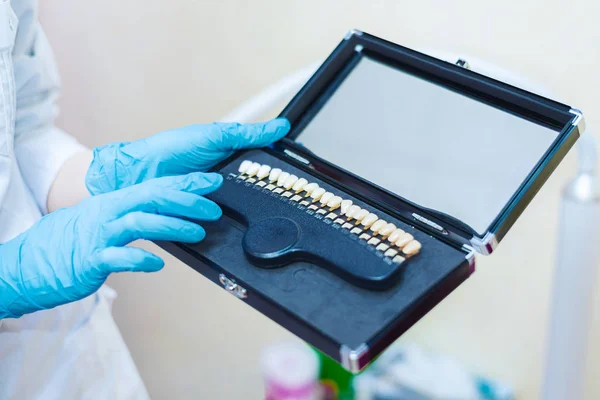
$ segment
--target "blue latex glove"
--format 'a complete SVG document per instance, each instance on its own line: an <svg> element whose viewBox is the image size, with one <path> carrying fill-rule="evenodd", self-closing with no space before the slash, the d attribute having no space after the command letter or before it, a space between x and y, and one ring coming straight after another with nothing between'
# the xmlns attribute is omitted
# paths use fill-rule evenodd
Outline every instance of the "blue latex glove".
<svg viewBox="0 0 600 400"><path fill-rule="evenodd" d="M264 123L253 124L217 123L206 125L194 125L170 131L162 132L145 139L129 143L113 143L94 149L94 157L86 176L86 185L92 195L105 193L158 177L185 174L195 171L205 171L232 154L236 150L266 146L286 135L290 128L289 121L281 118Z"/></svg>
<svg viewBox="0 0 600 400"><path fill-rule="evenodd" d="M14 317L81 299L95 292L112 272L133 271L153 272L162 268L163 262L160 258L142 249L124 246L137 239L197 242L204 238L206 232L198 224L183 219L210 221L220 218L221 210L216 204L202 196L215 190L223 183L220 174L193 173L188 175L158 178L128 188L89 198L75 206L58 210L44 217L28 230L0 247L0 318Z"/></svg>

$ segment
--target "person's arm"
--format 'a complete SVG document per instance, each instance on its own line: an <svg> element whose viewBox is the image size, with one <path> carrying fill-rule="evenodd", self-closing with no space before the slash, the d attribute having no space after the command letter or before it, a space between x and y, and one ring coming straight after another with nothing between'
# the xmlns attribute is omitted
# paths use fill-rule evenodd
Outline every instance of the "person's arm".
<svg viewBox="0 0 600 400"><path fill-rule="evenodd" d="M89 195L85 187L85 174L91 162L91 152L70 136L55 126L55 117L58 112L56 101L59 94L60 84L57 70L51 49L37 19L37 1L12 2L13 9L20 20L13 52L16 98L15 139L14 148L20 171L40 209L44 213L75 204L85 197Z"/></svg>
<svg viewBox="0 0 600 400"><path fill-rule="evenodd" d="M92 153L88 148L75 154L64 163L60 169L50 188L47 199L47 211L51 212L64 207L68 207L76 204L90 195L85 185L85 176L92 160Z"/></svg>

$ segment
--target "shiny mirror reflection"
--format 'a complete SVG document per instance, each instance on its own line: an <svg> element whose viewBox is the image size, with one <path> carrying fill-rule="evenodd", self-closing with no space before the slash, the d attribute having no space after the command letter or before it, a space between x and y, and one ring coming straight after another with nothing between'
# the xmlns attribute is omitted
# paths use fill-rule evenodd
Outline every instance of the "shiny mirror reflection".
<svg viewBox="0 0 600 400"><path fill-rule="evenodd" d="M296 139L317 155L420 206L438 211L458 219L481 234L485 232L560 133L366 57L362 57L324 106L308 124Z"/></svg>

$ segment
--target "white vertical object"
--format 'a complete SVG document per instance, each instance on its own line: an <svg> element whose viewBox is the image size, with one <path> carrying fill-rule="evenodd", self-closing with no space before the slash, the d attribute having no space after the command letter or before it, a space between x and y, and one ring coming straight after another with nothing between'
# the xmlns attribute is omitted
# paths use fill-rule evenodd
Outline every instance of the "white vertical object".
<svg viewBox="0 0 600 400"><path fill-rule="evenodd" d="M586 359L595 287L600 250L600 199L595 172L596 160L594 139L589 134L581 136L579 144L579 174L566 187L563 193L561 208L561 217L557 242L557 256L551 300L551 308L542 396L542 400L584 399L584 392Z"/></svg>

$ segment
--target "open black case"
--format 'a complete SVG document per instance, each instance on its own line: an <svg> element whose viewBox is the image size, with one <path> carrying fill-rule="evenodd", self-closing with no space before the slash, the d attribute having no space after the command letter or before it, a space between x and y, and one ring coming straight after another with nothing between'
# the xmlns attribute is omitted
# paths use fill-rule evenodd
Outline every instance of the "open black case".
<svg viewBox="0 0 600 400"><path fill-rule="evenodd" d="M490 254L583 131L582 113L570 107L470 71L358 31L351 31L280 115L291 122L291 132L270 148L241 151L213 168L224 176L223 188L209 196L225 211L222 220L206 225L207 238L199 244L159 243L168 251L211 280L334 359L350 371L358 372L474 272L474 253ZM355 208L350 212L348 199Z"/></svg>

